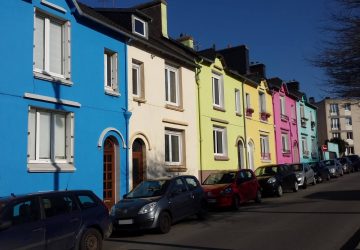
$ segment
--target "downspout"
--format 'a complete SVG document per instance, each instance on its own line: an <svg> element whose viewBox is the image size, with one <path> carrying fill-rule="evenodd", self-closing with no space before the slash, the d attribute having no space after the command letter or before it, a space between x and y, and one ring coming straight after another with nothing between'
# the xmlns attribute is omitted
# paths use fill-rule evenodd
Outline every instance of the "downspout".
<svg viewBox="0 0 360 250"><path fill-rule="evenodd" d="M203 159L202 154L202 142L201 123L201 115L200 96L200 78L199 76L201 72L201 67L199 68L195 68L195 77L197 88L197 97L198 115L198 122L199 140L199 151L200 169L200 176L199 174L200 183L204 182L203 181L202 166ZM203 61L203 59L201 59L198 63L195 58L195 64L196 64L200 65Z"/></svg>

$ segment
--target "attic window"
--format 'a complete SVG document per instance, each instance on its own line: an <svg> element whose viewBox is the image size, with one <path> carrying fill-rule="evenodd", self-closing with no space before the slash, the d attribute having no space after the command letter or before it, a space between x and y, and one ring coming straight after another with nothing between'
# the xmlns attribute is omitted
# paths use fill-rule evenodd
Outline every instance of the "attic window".
<svg viewBox="0 0 360 250"><path fill-rule="evenodd" d="M144 21L134 16L132 18L132 31L133 33L141 36L147 38L147 23Z"/></svg>

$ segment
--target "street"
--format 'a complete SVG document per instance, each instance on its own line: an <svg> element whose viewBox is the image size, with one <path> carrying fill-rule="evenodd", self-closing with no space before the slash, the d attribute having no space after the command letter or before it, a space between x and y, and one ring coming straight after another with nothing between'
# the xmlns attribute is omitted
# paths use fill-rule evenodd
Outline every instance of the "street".
<svg viewBox="0 0 360 250"><path fill-rule="evenodd" d="M310 186L306 189L300 189L298 193L286 193L280 198L264 198L261 204L250 203L243 205L240 211L211 211L206 221L199 221L194 217L174 225L168 234L162 235L151 232L134 233L118 232L104 243L104 249L108 250L115 249L123 250L128 249L211 249L325 249L356 249L360 241L360 173L356 172L315 186Z"/></svg>

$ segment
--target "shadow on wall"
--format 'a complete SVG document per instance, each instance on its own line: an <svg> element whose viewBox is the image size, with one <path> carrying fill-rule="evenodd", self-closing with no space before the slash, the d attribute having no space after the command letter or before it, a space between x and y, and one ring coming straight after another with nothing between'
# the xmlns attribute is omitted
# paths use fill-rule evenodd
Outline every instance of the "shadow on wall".
<svg viewBox="0 0 360 250"><path fill-rule="evenodd" d="M150 179L164 177L176 176L179 175L187 173L183 171L174 171L180 167L178 166L169 166L164 163L165 156L163 153L159 153L149 159L147 163L147 178ZM174 169L175 170L173 171L169 171L170 169Z"/></svg>
<svg viewBox="0 0 360 250"><path fill-rule="evenodd" d="M312 199L334 200L337 201L360 201L360 190L346 190L342 191L331 191L319 192L311 194L307 196L305 196L305 198Z"/></svg>

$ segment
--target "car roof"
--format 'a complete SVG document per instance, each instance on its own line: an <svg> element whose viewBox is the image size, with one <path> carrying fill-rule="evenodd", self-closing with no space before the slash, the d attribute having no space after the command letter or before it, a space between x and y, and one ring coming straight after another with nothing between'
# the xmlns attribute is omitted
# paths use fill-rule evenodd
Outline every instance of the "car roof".
<svg viewBox="0 0 360 250"><path fill-rule="evenodd" d="M5 200L7 201L11 200L24 198L34 196L46 194L52 194L65 193L69 193L86 192L93 192L90 190L61 190L57 191L51 190L53 191L41 191L29 193L23 194L16 194L18 195L13 194L13 193L7 196L1 197L0 196L0 200L5 201Z"/></svg>

